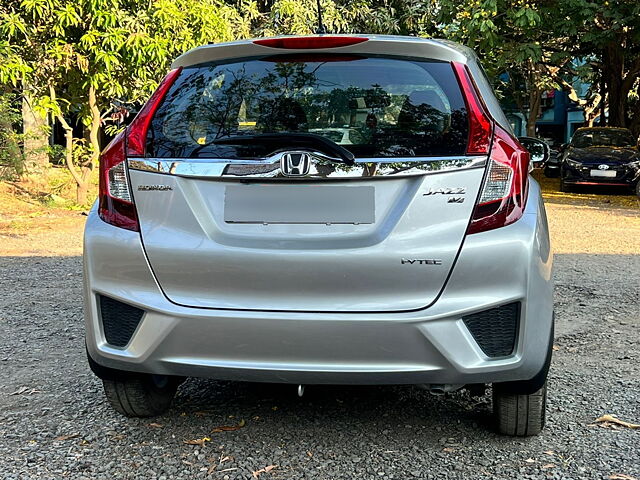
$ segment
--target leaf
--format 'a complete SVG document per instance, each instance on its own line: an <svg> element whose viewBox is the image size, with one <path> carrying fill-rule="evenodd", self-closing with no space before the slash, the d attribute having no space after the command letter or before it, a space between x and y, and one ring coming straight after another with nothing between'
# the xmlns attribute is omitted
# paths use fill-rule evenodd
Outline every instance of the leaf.
<svg viewBox="0 0 640 480"><path fill-rule="evenodd" d="M627 422L619 419L614 416L609 414L606 414L594 420L594 424L601 424L601 426L605 428L610 427L617 425L622 426L627 428L636 429L640 428L640 425Z"/></svg>
<svg viewBox="0 0 640 480"><path fill-rule="evenodd" d="M204 446L207 441L208 443L211 439L208 437L204 437L200 439L190 440L186 440L182 441L186 444L191 445L197 445Z"/></svg>
<svg viewBox="0 0 640 480"><path fill-rule="evenodd" d="M553 468L557 465L550 463L548 464L546 464L542 466L542 469L546 469Z"/></svg>
<svg viewBox="0 0 640 480"><path fill-rule="evenodd" d="M547 450L547 451L542 452L547 455L555 455L555 452L551 450Z"/></svg>
<svg viewBox="0 0 640 480"><path fill-rule="evenodd" d="M163 426L162 424L151 422L153 423L149 423L148 426L154 428L163 428Z"/></svg>
<svg viewBox="0 0 640 480"><path fill-rule="evenodd" d="M220 426L213 429L211 433L219 433L227 431L234 431L238 430L243 427L247 424L243 418L237 425L233 426Z"/></svg>
<svg viewBox="0 0 640 480"><path fill-rule="evenodd" d="M212 433L219 433L227 431L235 431L241 428L242 427L236 426L221 426L214 428L212 431Z"/></svg>
<svg viewBox="0 0 640 480"><path fill-rule="evenodd" d="M535 460L533 458L529 458L524 461L527 463L535 463Z"/></svg>
<svg viewBox="0 0 640 480"><path fill-rule="evenodd" d="M252 475L254 478L258 478L262 473L268 473L272 470L278 467L276 466L278 465L270 465L253 472L252 471Z"/></svg>
<svg viewBox="0 0 640 480"><path fill-rule="evenodd" d="M70 439L75 438L79 436L79 433L72 433L74 434L64 435L60 436L55 438L54 441L65 441Z"/></svg>
<svg viewBox="0 0 640 480"><path fill-rule="evenodd" d="M608 478L610 480L639 480L635 477L633 477L629 475L617 473L613 473L615 474L611 474Z"/></svg>

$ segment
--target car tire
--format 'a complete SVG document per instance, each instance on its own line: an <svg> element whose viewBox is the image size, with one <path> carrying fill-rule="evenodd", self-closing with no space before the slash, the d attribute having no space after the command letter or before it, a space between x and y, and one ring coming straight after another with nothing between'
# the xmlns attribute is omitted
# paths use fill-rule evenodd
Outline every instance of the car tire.
<svg viewBox="0 0 640 480"><path fill-rule="evenodd" d="M106 397L113 408L120 413L129 417L151 417L159 415L167 411L171 405L180 381L178 378L160 375L142 374L132 374L120 380L102 379Z"/></svg>
<svg viewBox="0 0 640 480"><path fill-rule="evenodd" d="M546 380L542 387L536 391L530 394L521 394L513 393L506 389L500 384L494 384L493 389L493 408L497 426L498 432L503 435L524 437L538 435L542 430L545 424L546 416L546 394L547 390Z"/></svg>

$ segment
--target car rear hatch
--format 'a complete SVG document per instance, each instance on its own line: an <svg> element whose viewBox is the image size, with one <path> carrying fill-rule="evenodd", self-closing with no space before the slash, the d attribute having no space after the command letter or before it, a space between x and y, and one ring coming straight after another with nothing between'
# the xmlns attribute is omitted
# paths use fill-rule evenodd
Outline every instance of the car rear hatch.
<svg viewBox="0 0 640 480"><path fill-rule="evenodd" d="M241 58L199 54L196 65L184 61L154 99L143 140L131 130L128 140L128 174L145 251L158 283L169 300L180 305L224 309L331 312L336 311L398 311L423 308L435 301L446 283L464 239L484 177L490 131L484 131L485 152L474 152L469 148L478 127L468 113L468 99L457 78L455 64L442 60L448 49L426 58L398 56L397 44L373 54L360 41L343 52L340 48L306 51L273 45L250 45Z"/></svg>

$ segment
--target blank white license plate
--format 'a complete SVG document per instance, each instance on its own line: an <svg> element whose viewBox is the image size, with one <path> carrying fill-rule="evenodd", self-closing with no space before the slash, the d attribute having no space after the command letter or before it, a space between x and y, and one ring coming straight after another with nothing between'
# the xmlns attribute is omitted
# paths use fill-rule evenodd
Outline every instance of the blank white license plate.
<svg viewBox="0 0 640 480"><path fill-rule="evenodd" d="M374 188L370 186L344 186L292 185L275 184L271 185L228 185L225 190L224 219L226 223L257 223L314 224L328 223L337 224L370 224L375 222L375 207Z"/></svg>
<svg viewBox="0 0 640 480"><path fill-rule="evenodd" d="M593 177L607 177L611 178L616 176L616 171L610 170L591 170L589 174Z"/></svg>

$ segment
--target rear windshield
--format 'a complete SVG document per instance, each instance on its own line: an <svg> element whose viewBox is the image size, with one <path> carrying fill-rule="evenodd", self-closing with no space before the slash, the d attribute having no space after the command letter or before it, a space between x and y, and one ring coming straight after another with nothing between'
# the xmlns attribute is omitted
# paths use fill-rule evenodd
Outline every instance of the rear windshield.
<svg viewBox="0 0 640 480"><path fill-rule="evenodd" d="M572 145L579 148L584 148L598 146L627 147L634 147L636 144L635 139L630 131L619 129L605 129L601 130L583 130L575 133L571 141Z"/></svg>
<svg viewBox="0 0 640 480"><path fill-rule="evenodd" d="M307 55L301 56L280 56L244 59L228 63L205 64L184 69L155 115L149 133L147 151L152 157L195 158L261 158L286 148L286 133L313 134L322 136L350 151L358 158L464 155L467 143L468 123L464 101L450 63L390 57ZM283 137L281 145L260 141L260 134L275 134ZM249 135L256 141L246 141Z"/></svg>

